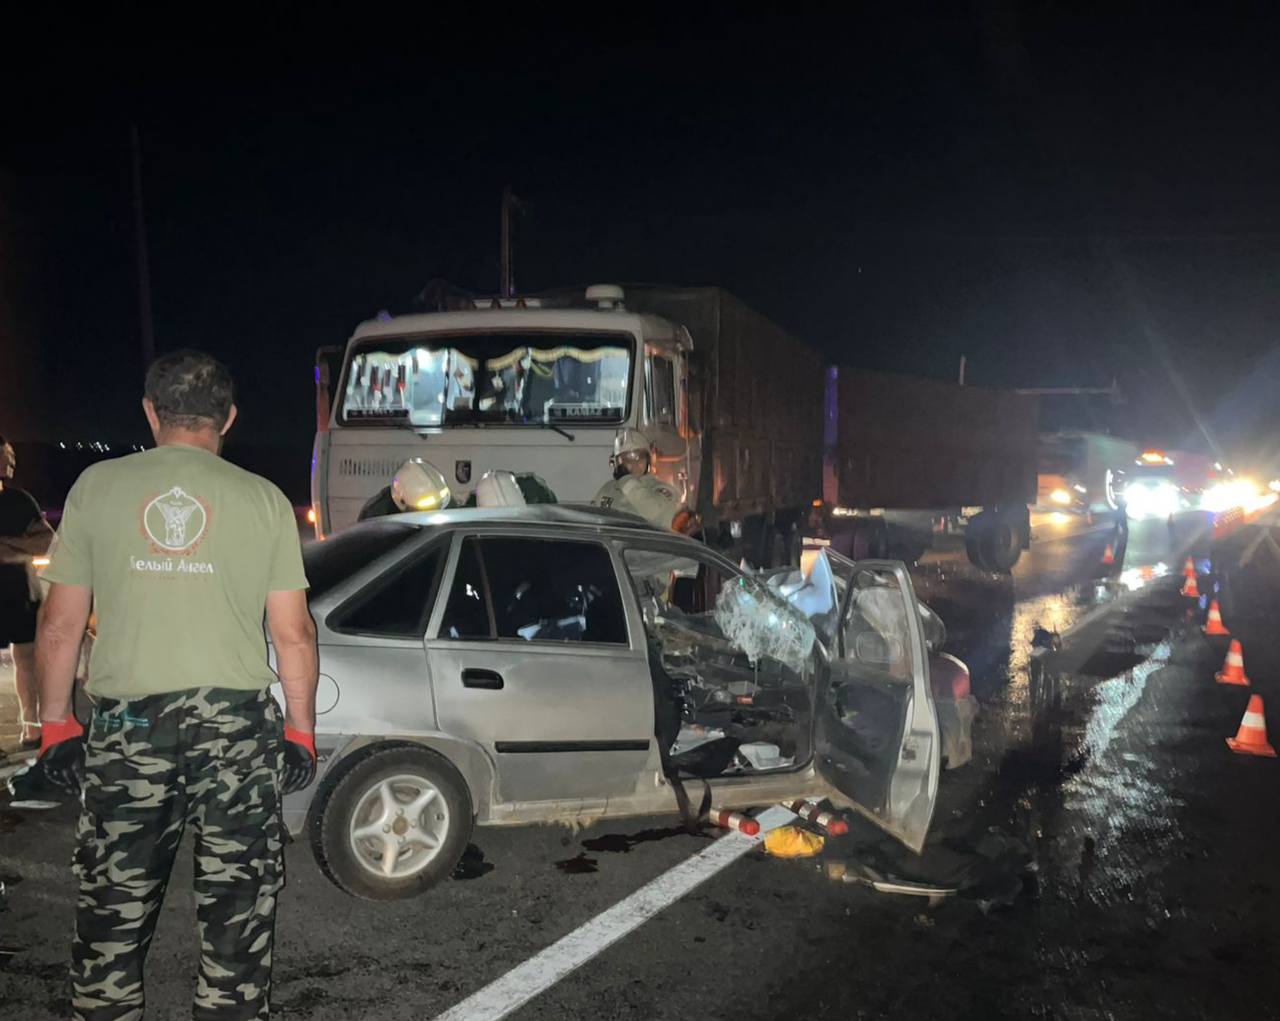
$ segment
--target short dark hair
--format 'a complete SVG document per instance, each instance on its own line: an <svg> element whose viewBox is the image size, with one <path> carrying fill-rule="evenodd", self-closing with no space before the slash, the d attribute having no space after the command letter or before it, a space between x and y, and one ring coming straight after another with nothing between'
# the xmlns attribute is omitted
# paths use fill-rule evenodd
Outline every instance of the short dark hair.
<svg viewBox="0 0 1280 1021"><path fill-rule="evenodd" d="M151 401L162 426L192 430L213 427L219 430L226 423L234 400L234 383L227 368L205 352L184 348L161 356L148 367L145 384L145 396Z"/></svg>

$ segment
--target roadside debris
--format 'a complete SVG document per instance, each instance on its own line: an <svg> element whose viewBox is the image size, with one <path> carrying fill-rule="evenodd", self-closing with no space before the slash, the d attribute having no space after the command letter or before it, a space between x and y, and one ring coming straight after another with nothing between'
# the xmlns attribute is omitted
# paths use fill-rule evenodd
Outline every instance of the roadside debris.
<svg viewBox="0 0 1280 1021"><path fill-rule="evenodd" d="M790 858L811 857L821 852L825 844L825 838L818 834L793 826L783 826L771 830L765 837L763 842L766 853L779 858Z"/></svg>
<svg viewBox="0 0 1280 1021"><path fill-rule="evenodd" d="M1009 907L1022 897L1033 893L1037 868L1032 853L1026 844L997 827L991 827L966 837L954 837L929 846L923 856L907 858L884 841L859 848L857 857L826 861L824 871L830 880L871 887L879 892L918 896L937 900L958 895L975 903L984 914L1003 907Z"/></svg>
<svg viewBox="0 0 1280 1021"><path fill-rule="evenodd" d="M847 861L831 861L826 864L826 874L831 880L851 884L868 886L878 892L912 896L920 896L928 898L931 905L957 893L956 888L899 880L886 877L866 863L851 859Z"/></svg>

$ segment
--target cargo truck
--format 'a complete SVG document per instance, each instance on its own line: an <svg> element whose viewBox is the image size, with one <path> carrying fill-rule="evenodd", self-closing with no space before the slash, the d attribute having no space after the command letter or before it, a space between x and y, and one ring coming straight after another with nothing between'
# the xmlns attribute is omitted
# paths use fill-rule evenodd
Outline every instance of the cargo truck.
<svg viewBox="0 0 1280 1021"><path fill-rule="evenodd" d="M624 426L641 430L653 444L655 471L700 515L704 538L762 567L797 560L806 531L844 546L858 539L869 553L886 533L886 507L924 516L903 533L927 542L931 509L970 509L971 556L993 569L1008 569L1028 538L1027 507L1035 492L1035 409L1014 395L878 374L829 369L821 355L727 292L716 288L599 285L518 297L447 297L438 311L376 319L360 324L344 348L322 348L317 357L317 426L312 475L313 508L318 536L353 524L366 500L410 457L423 457L446 474L456 500L466 498L486 471L504 469L539 474L562 502L588 503L609 476L613 438Z"/></svg>

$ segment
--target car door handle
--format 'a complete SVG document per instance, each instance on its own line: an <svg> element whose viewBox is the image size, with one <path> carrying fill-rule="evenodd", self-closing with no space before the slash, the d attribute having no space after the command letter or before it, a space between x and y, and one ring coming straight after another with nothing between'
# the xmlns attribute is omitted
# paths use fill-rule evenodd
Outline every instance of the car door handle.
<svg viewBox="0 0 1280 1021"><path fill-rule="evenodd" d="M462 670L462 683L464 687L471 688L493 690L501 690L504 686L504 681L501 675L497 672L485 669L477 669L470 668Z"/></svg>

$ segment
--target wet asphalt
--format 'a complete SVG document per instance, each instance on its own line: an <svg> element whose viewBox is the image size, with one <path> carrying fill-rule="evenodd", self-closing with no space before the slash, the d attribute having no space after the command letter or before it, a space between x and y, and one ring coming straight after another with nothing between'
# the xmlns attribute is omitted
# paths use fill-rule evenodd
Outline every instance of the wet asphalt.
<svg viewBox="0 0 1280 1021"><path fill-rule="evenodd" d="M949 648L968 662L982 710L974 726L975 760L944 775L929 844L917 858L861 823L810 861L780 861L752 852L510 1016L517 1018L1259 1018L1280 1016L1278 897L1271 864L1280 845L1279 761L1234 756L1223 741L1235 732L1248 695L1213 683L1227 639L1206 639L1185 615L1202 611L1177 595L1179 565L1193 543L1194 521L1175 535L1163 523L1134 524L1120 564L1101 565L1107 530L1037 542L1010 579L983 575L944 550L915 571L917 588L949 624ZM379 905L346 897L323 879L304 844L291 845L278 925L273 1016L324 1019L434 1017L710 843L661 818L601 824L577 833L555 827L478 831L456 878L415 901ZM67 1018L65 966L73 909L70 805L46 812L13 810L0 803L0 1019ZM195 960L189 855L183 854L172 884L148 965L149 1019L188 1018ZM827 877L830 866L862 864L895 878L936 884L958 892L941 901L885 894ZM1245 650L1256 688L1268 693L1280 648ZM1058 634L1061 649L1036 649L1037 629ZM0 715L11 716L12 701L0 697Z"/></svg>

